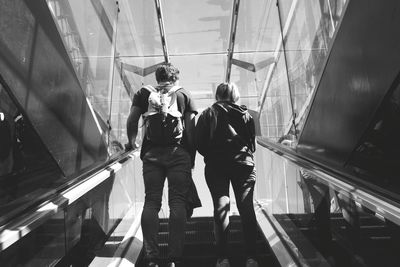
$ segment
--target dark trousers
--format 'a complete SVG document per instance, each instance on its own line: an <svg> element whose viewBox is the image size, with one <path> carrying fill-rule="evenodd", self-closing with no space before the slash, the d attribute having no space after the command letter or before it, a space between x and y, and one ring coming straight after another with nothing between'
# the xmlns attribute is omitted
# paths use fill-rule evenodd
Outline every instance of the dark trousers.
<svg viewBox="0 0 400 267"><path fill-rule="evenodd" d="M180 147L158 147L150 150L143 156L143 174L145 190L145 201L141 219L141 224L143 233L145 253L145 259L148 261L157 261L159 257L159 251L157 238L159 227L159 218L158 214L161 208L162 196L165 179L168 179L168 190L170 214L169 219L169 242L168 251L170 260L179 260L182 256L184 244L184 235L186 219L186 198L190 183L191 173L191 164L189 152Z"/></svg>
<svg viewBox="0 0 400 267"><path fill-rule="evenodd" d="M248 257L254 257L256 254L256 246L257 224L254 208L253 197L256 173L255 168L251 166L237 164L232 166L212 164L208 163L205 168L205 173L206 181L212 197L214 206L214 227L217 251L217 255L220 259L228 256L227 243L229 231L229 212L230 208L229 189L229 185L231 182L235 196L242 223L245 249Z"/></svg>

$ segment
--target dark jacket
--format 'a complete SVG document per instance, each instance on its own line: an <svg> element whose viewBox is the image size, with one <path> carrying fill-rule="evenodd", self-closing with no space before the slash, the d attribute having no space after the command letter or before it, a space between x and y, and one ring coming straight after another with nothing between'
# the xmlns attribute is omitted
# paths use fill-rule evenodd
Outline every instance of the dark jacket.
<svg viewBox="0 0 400 267"><path fill-rule="evenodd" d="M220 101L215 103L209 108L203 111L198 120L196 127L196 147L199 153L204 156L205 163L226 164L238 163L248 165L254 165L253 154L255 150L255 128L253 119L245 106L239 106L233 103L224 101Z"/></svg>

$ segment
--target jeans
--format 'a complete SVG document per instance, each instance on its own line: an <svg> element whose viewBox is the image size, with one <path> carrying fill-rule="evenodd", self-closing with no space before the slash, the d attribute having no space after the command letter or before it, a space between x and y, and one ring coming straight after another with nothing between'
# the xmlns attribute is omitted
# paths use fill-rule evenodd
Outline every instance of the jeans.
<svg viewBox="0 0 400 267"><path fill-rule="evenodd" d="M189 153L181 147L176 146L174 147L156 147L149 150L143 157L143 173L145 192L145 201L141 219L141 224L143 233L145 253L145 259L148 261L157 261L159 257L159 251L157 238L159 227L159 218L158 214L161 208L162 196L165 179L168 178L168 190L170 214L169 219L169 228L168 255L171 260L178 260L182 257L184 244L184 239L186 219L186 196L189 188L191 176L191 162Z"/></svg>
<svg viewBox="0 0 400 267"><path fill-rule="evenodd" d="M227 245L229 230L229 212L230 208L229 189L229 185L231 181L234 192L238 209L242 222L245 250L248 257L256 257L257 223L254 209L253 196L256 173L254 166L250 166L238 164L229 166L225 165L210 164L206 164L205 171L205 177L213 200L214 208L214 228L216 241L217 255L220 258L226 258L228 254Z"/></svg>

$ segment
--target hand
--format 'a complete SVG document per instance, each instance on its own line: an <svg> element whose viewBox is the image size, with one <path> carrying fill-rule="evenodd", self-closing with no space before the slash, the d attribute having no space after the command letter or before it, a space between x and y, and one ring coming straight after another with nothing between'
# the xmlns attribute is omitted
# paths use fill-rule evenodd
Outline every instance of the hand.
<svg viewBox="0 0 400 267"><path fill-rule="evenodd" d="M140 147L139 146L135 141L133 145L130 143L125 144L125 149L126 151L135 150Z"/></svg>

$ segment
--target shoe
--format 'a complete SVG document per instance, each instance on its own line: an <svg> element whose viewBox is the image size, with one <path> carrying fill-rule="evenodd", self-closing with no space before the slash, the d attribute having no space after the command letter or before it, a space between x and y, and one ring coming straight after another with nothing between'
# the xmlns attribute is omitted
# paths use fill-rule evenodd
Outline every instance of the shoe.
<svg viewBox="0 0 400 267"><path fill-rule="evenodd" d="M175 263L174 262L170 262L170 264L169 262L167 266L170 267L176 267Z"/></svg>
<svg viewBox="0 0 400 267"><path fill-rule="evenodd" d="M228 259L226 258L222 258L224 259L218 259L216 265L216 267L230 267L230 264Z"/></svg>
<svg viewBox="0 0 400 267"><path fill-rule="evenodd" d="M257 261L252 258L248 258L250 259L247 259L246 263L246 267L257 267L259 266L257 262Z"/></svg>
<svg viewBox="0 0 400 267"><path fill-rule="evenodd" d="M154 262L150 262L145 266L150 267L158 267L160 266L156 263Z"/></svg>

